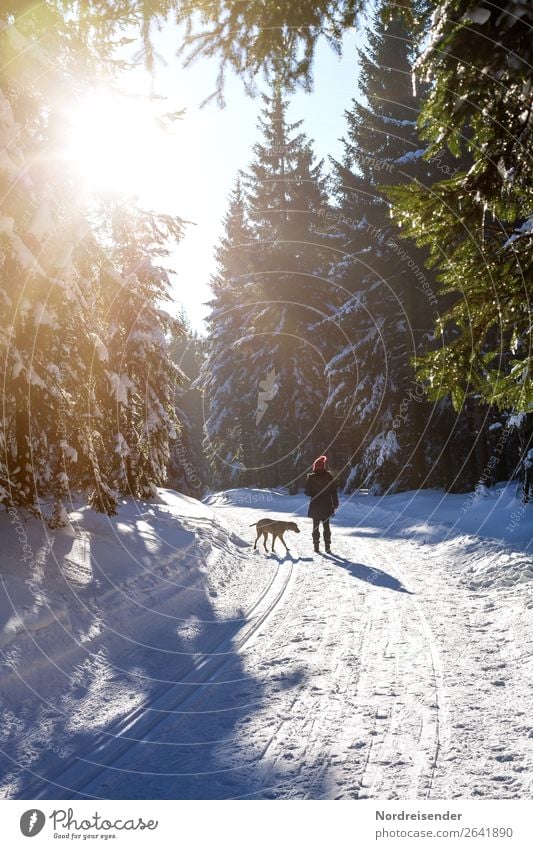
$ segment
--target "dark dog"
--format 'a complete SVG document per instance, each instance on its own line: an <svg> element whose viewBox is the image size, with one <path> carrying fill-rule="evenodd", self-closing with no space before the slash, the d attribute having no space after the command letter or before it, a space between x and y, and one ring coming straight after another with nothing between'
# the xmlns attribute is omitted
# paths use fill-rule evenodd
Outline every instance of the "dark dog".
<svg viewBox="0 0 533 849"><path fill-rule="evenodd" d="M290 522L274 520L264 518L249 526L256 526L257 535L254 546L256 550L257 542L262 534L265 551L268 551L267 544L268 533L272 534L272 551L275 551L274 546L276 538L280 539L288 552L289 550L283 538L284 532L288 531L301 532L295 522Z"/></svg>

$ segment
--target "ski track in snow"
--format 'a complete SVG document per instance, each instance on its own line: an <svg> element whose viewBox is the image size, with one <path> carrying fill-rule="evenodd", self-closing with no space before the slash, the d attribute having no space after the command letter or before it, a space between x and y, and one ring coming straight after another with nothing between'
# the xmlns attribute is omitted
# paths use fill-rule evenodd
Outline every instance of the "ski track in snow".
<svg viewBox="0 0 533 849"><path fill-rule="evenodd" d="M212 594L213 611L221 616L222 626L208 631L201 650L181 659L171 656L150 667L154 685L133 705L81 740L62 722L58 745L71 749L70 756L26 767L24 782L4 783L3 795L27 798L384 798L524 798L531 790L531 739L526 634L531 634L531 612L525 587L481 590L470 587L461 558L450 556L449 540L426 541L363 521L356 507L333 522L333 556L312 553L309 520L302 518L304 498L281 498L264 506L243 506L215 496L212 506L222 529L212 538L221 581ZM267 554L236 543L253 538L250 522L267 513L286 514L300 523L301 535L286 534L291 554ZM212 533L208 520L199 516L183 523L185 529ZM132 646L121 660L137 657L137 666L143 667L143 649ZM233 619L228 613L243 608L247 611Z"/></svg>

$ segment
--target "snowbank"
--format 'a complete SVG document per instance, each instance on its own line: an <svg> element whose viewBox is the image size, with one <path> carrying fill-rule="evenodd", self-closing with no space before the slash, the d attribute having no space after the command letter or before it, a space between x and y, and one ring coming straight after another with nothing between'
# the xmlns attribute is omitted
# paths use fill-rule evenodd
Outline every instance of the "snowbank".
<svg viewBox="0 0 533 849"><path fill-rule="evenodd" d="M204 587L216 577L219 545L243 547L248 544L221 524L208 505L187 496L163 489L152 503L123 500L117 516L109 517L85 507L70 511L70 527L51 532L46 526L14 509L0 515L0 538L2 542L0 613L0 648L4 648L19 635L29 637L37 631L57 624L74 636L80 624L77 617L88 598L116 613L120 607L129 607L144 595L169 591L169 585L178 590L197 584Z"/></svg>
<svg viewBox="0 0 533 849"><path fill-rule="evenodd" d="M411 538L418 544L432 544L445 559L463 564L464 578L472 588L509 587L530 582L533 577L533 505L524 505L517 495L517 483L502 483L490 489L484 487L468 494L451 494L433 490L423 490L378 497L356 493L344 501L335 519L343 524L374 525L377 534L394 534L401 538Z"/></svg>

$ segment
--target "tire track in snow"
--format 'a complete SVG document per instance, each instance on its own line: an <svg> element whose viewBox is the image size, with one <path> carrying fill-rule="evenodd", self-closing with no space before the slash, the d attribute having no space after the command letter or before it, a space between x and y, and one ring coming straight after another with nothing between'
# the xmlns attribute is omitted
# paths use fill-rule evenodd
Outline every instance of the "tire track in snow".
<svg viewBox="0 0 533 849"><path fill-rule="evenodd" d="M442 667L436 642L428 621L420 602L415 598L413 602L425 634L430 653L432 676L434 683L435 702L436 708L434 722L434 739L433 754L430 765L429 774L425 780L425 789L423 796L430 799L441 749L441 743L442 729L446 727L447 720ZM420 787L420 777L418 779L415 798L418 798ZM399 576L404 580L402 571L398 569Z"/></svg>
<svg viewBox="0 0 533 849"><path fill-rule="evenodd" d="M326 691L309 696L304 683L300 687L289 708L284 710L272 736L257 759L256 768L270 754L270 761L262 775L263 786L249 796L276 796L284 788L283 798L308 798L327 770L330 757L330 747L325 746L322 734L325 717ZM348 636L342 633L345 617L340 615L334 620L330 617L326 618L320 637L316 642L322 665L330 670L331 678L339 692L342 677L337 674L340 667L340 659L347 648ZM289 611L283 610L283 619L278 625L277 632L268 634L269 644L284 638L279 632L286 626L288 632L283 645L285 655L287 646L299 645L290 629L296 626L297 617L289 617ZM283 772L289 758L296 768L296 775L279 784L270 784L273 776ZM309 596L308 587L313 585L319 570L314 562L306 573L306 581L301 584L301 593L307 600ZM269 655L272 665L277 665L280 652ZM292 608L303 609L297 598L293 598ZM337 711L335 719L340 719Z"/></svg>
<svg viewBox="0 0 533 849"><path fill-rule="evenodd" d="M330 644L329 653L322 652L330 671L330 685L335 684L336 692L324 692L311 702L305 692L300 691L281 717L270 723L275 727L255 759L256 768L268 758L269 762L263 775L261 787L240 797L315 798L317 786L349 751L352 757L342 789L349 787L350 796L370 795L378 791L382 774L381 760L389 742L394 738L394 713L391 708L382 717L379 710L374 712L371 729L365 731L368 715L353 723L352 712L354 707L364 708L369 695L361 692L361 684L367 680L369 692L376 685L375 672L383 657L394 658L396 672L398 664L398 651L390 652L398 643L398 632L393 642L389 623L396 611L396 603L391 599L389 603L389 616L377 615L378 610L365 604L366 618L357 649L348 639L349 631L345 626L348 616L336 609L335 614L326 619L320 645ZM328 589L335 594L338 605L345 600L344 608L351 607L358 620L361 596L368 600L369 589L362 595L360 584L349 577L334 561L320 559L304 571L311 585L324 573L322 581L315 589L315 595L320 596L319 607L328 596ZM290 606L280 611L275 628L264 635L266 649L282 640L282 649L269 654L271 665L277 665L281 653L286 662L287 646L295 643L290 633L293 609L298 613L307 609L293 593ZM296 773L288 773L285 781L270 785L270 779L284 771L288 755L297 765ZM354 691L354 668L346 661L350 656L359 658ZM353 555L353 550L345 551L345 543L340 553L350 560ZM376 731L383 719L388 719L387 728ZM339 579L343 574L342 589L331 578ZM305 602L309 603L310 593L306 593ZM298 711L299 706L306 706L308 710ZM393 692L397 682L397 675L393 682ZM376 737L379 733L381 738L378 744Z"/></svg>
<svg viewBox="0 0 533 849"><path fill-rule="evenodd" d="M401 785L405 786L408 761L415 751L414 775L409 783L412 790L407 793L402 789L398 795L413 797L419 795L419 783L423 772L426 787L424 795L429 797L440 749L440 727L431 720L427 725L428 731L421 746L422 733L412 733L406 740L401 723L411 711L400 710L395 703L397 695L404 696L404 690L415 682L408 675L410 663L400 645L405 626L406 611L403 605L399 608L399 602L415 603L416 614L422 628L431 661L425 676L433 681L438 708L442 709L441 683L438 679L435 657L435 643L428 623L415 597L387 592L381 599L379 608L373 605L361 649L356 701L361 713L360 737L364 736L364 711L375 702L376 695L385 699L384 705L375 706L365 740L354 741L351 745L365 750L366 754L363 764L359 764L358 787L353 778L354 769L358 766L356 758L346 773L346 785L356 797L379 797L380 792L391 798L395 798L394 784L390 787L390 777L400 770ZM378 557L380 565L388 561L383 545L359 540L358 551L365 563L373 565ZM344 540L338 554L347 560L353 560L353 543ZM404 586L409 586L404 574L397 564L397 553L395 549L395 570L388 569L391 575L401 579ZM425 717L419 731L427 726ZM367 589L367 602L373 598ZM409 633L405 633L404 643L409 639ZM345 716L345 723L350 726L349 717ZM398 742L403 743L398 752ZM397 759L393 762L394 753Z"/></svg>
<svg viewBox="0 0 533 849"><path fill-rule="evenodd" d="M430 798L442 744L442 730L446 725L446 709L445 705L443 675L437 645L421 603L414 594L409 596L409 602L414 608L429 655L430 665L425 667L426 676L432 683L434 698L434 713L422 706L420 729L415 745L409 746L411 757L415 752L415 770L407 792L400 794L409 798ZM384 756L393 742L397 722L407 718L406 712L397 714L393 705L390 710L390 720L386 735L381 742L377 753L374 746L375 760L389 764ZM395 545L394 569L388 567L391 574L400 580L404 587L409 587L412 583L399 564L397 546ZM367 794L374 799L379 791L382 768L376 772ZM385 544L381 539L379 546L374 546L374 550L379 553L381 563L389 563L391 559ZM422 657L422 652L419 648L415 653L416 657ZM369 552L366 543L367 552L373 560L374 552ZM413 656L402 659L409 663ZM400 635L396 634L396 644Z"/></svg>
<svg viewBox="0 0 533 849"><path fill-rule="evenodd" d="M319 557L299 572L299 591L292 594L290 604L277 613L277 621L264 637L261 655L250 661L252 674L264 666L264 657L268 652L269 666L277 668L280 656L285 663L291 660L287 655L290 648L294 650L293 662L299 660L300 632L308 621L316 622L333 583L336 597L342 606L335 617L326 616L320 638L316 640L316 654L320 653L322 672L327 668L330 687L313 687L311 694L306 690L305 681L299 688L297 694L272 723L273 731L264 741L253 766L261 775L261 786L237 798L307 798L320 795L315 789L328 773L332 761L339 759L338 737L351 718L354 684L354 667L348 662L355 656L360 657L363 645L369 634L368 610L365 606L365 618L361 624L360 605L361 594L356 592L356 584L331 560ZM358 626L358 646L353 643L355 621ZM271 783L274 777L285 773L287 777L281 782ZM271 700L271 710L277 710L275 695ZM272 645L281 647L271 652Z"/></svg>

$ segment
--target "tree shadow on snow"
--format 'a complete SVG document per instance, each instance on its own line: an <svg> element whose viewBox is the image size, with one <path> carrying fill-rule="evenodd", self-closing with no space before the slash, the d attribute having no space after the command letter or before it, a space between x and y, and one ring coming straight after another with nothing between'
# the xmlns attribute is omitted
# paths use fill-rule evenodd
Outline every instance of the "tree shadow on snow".
<svg viewBox="0 0 533 849"><path fill-rule="evenodd" d="M92 796L107 799L227 799L261 792L273 783L282 795L291 792L282 766L269 763L255 750L258 716L268 715L267 689L273 676L278 691L307 687L306 673L274 658L266 669L246 667L235 643L247 621L215 604L202 576L203 555L190 544L193 534L186 530L178 532L168 522L136 533L137 517L114 517L89 517L99 532L91 537L76 537L60 532L54 538L53 555L45 563L47 585L56 587L76 625L74 633L66 616L33 634L20 636L21 660L10 673L10 703L2 692L2 707L19 716L32 696L35 707L23 733L12 734L6 746L0 734L0 775L12 774L12 796L21 799L78 799ZM24 669L24 647L42 654L42 670ZM296 555L269 552L264 559L295 561ZM81 544L88 546L83 558L78 549ZM75 564L83 560L86 572ZM32 734L30 755L27 735Z"/></svg>
<svg viewBox="0 0 533 849"><path fill-rule="evenodd" d="M396 578L388 573L374 567L359 563L354 563L337 555L331 554L325 554L324 556L348 571L356 579L381 587L403 593L414 594L405 588L401 582Z"/></svg>

